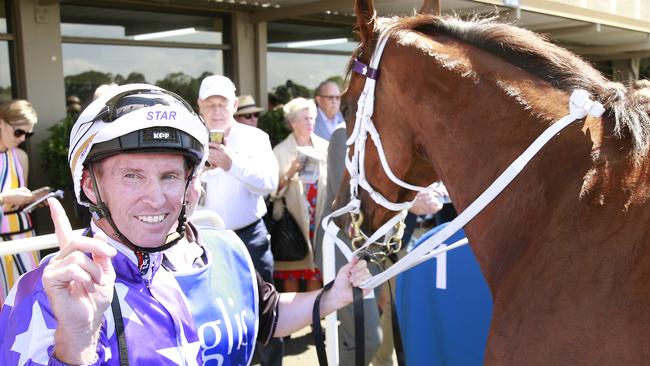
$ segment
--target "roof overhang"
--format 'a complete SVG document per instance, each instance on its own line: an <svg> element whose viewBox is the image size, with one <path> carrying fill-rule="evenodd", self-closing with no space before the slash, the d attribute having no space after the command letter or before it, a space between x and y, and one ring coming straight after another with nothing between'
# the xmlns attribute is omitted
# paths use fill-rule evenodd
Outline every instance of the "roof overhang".
<svg viewBox="0 0 650 366"><path fill-rule="evenodd" d="M650 8L636 9L636 13L622 15L612 12L608 9L599 10L572 5L558 1L538 0L440 0L443 14L457 14L461 16L469 16L473 14L496 14L501 18L528 29L545 34L553 41L566 47L577 53L592 59L616 59L636 57L650 57L650 20ZM250 13L252 22L298 23L318 24L331 32L301 34L301 36L314 38L330 36L333 28L342 28L341 32L349 32L354 23L353 0L255 0L251 1L237 1L238 5ZM379 16L414 14L422 5L422 0L376 0L375 5ZM217 1L215 5L222 3L226 6L227 1Z"/></svg>

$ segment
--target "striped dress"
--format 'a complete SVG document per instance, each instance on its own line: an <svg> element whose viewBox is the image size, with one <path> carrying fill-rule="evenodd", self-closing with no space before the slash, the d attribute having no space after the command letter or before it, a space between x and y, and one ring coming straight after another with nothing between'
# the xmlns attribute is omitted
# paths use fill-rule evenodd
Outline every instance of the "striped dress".
<svg viewBox="0 0 650 366"><path fill-rule="evenodd" d="M0 306L2 305L7 294L20 275L32 269L37 267L39 260L38 252L24 252L11 255L7 255L0 257ZM34 236L30 215L16 211L7 205L2 206L3 215L1 219L0 234L0 247L4 241ZM11 149L0 154L0 187L2 192L11 189L25 187L23 169L16 153L16 149Z"/></svg>

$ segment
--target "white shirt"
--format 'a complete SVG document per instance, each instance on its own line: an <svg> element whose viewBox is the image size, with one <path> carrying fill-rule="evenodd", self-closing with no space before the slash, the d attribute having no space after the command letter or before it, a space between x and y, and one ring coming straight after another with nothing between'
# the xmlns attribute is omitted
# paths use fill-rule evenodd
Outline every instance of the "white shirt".
<svg viewBox="0 0 650 366"><path fill-rule="evenodd" d="M268 135L260 129L233 121L227 140L227 146L232 154L232 168L227 172L220 168L207 170L202 176L202 180L206 182L205 208L213 210L224 220L225 229L234 230L239 229L249 225L266 214L266 207L263 197L277 189L279 174L278 163L272 151Z"/></svg>

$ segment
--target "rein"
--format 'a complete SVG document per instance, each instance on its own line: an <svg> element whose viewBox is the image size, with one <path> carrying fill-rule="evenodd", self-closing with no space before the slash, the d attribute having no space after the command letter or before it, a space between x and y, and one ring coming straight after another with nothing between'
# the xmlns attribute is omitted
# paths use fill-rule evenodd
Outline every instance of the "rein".
<svg viewBox="0 0 650 366"><path fill-rule="evenodd" d="M337 246L348 259L353 255L362 256L371 252L369 247L392 230L403 221L412 202L393 203L388 200L380 193L374 190L366 179L364 166L365 156L365 145L368 134L373 139L385 173L395 184L410 190L421 191L427 188L409 184L396 177L390 168L382 146L380 137L372 121L375 85L378 77L378 65L388 38L388 29L381 33L368 66L356 58L352 70L366 77L364 88L359 98L354 128L350 137L347 141L346 167L350 176L350 202L345 206L335 211L323 219L322 223L325 233L331 237ZM550 126L516 159L508 167L479 197L443 229L424 242L388 269L368 279L362 284L360 288L374 288L400 273L439 254L466 244L463 242L435 250L442 243L476 216L516 177L544 145L564 128L573 122L584 118L588 115L599 118L605 110L601 103L593 101L585 90L574 90L570 97L569 106L569 114ZM331 220L345 214L359 215L361 211L361 202L358 195L359 187L367 191L373 201L387 209L399 212L390 219L365 240L364 244L352 252L344 242L337 238L338 226ZM353 156L349 158L349 150L354 143ZM390 244L382 243L385 247Z"/></svg>

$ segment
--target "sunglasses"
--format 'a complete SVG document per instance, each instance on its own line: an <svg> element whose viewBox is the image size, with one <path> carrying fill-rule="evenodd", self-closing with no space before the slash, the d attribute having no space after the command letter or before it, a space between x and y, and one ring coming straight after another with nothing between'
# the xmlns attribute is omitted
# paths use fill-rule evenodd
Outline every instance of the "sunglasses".
<svg viewBox="0 0 650 366"><path fill-rule="evenodd" d="M14 136L17 138L21 138L19 137L25 136L26 139L29 138L34 135L34 132L28 132L20 128L16 128L12 126L10 127L12 127L14 131Z"/></svg>
<svg viewBox="0 0 650 366"><path fill-rule="evenodd" d="M250 119L254 117L257 118L259 118L260 113L258 112L254 112L256 113L251 113L239 115L245 119Z"/></svg>

